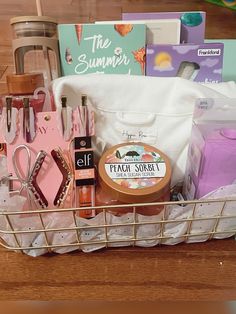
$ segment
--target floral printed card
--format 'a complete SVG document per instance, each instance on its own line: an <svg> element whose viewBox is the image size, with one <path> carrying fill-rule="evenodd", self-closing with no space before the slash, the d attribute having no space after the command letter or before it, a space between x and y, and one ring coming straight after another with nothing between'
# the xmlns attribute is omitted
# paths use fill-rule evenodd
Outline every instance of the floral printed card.
<svg viewBox="0 0 236 314"><path fill-rule="evenodd" d="M134 25L130 24L95 25L97 24L62 24L58 26L60 53L61 58L62 74L65 75L95 73L119 74L145 75L145 53L146 31L146 26L143 24Z"/></svg>

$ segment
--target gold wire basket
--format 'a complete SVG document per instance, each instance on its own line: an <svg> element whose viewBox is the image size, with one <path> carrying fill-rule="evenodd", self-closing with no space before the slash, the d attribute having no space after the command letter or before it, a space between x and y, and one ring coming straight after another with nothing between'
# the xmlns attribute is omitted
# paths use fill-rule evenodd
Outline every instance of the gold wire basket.
<svg viewBox="0 0 236 314"><path fill-rule="evenodd" d="M111 218L116 217L109 212L120 209L121 205L105 206L90 207L79 209L75 208L67 209L54 209L18 212L1 211L0 215L2 228L4 218L6 228L0 230L1 245L8 249L25 253L30 250L44 250L43 254L47 252L57 252L57 250L63 248L69 251L79 249L83 250L84 247L92 246L96 249L104 247L106 248L114 246L152 246L164 244L176 244L182 242L200 242L216 238L220 239L235 236L236 232L236 198L230 199L221 199L168 202L148 203L145 204L147 208L155 205L162 209L159 215L153 216L144 216L137 213L139 207L145 205L141 204L122 205L125 210L129 209L128 220L124 222L117 217L111 223ZM45 217L55 214L61 216L62 221L66 216L71 217L73 224L69 226L63 226L51 227L46 225ZM87 209L91 209L100 210L100 223L92 222L93 219L81 219L85 225L81 225L78 215L78 211ZM33 225L22 228L14 225L13 220L27 218L31 217L38 220L40 228L34 228ZM23 240L25 236L32 236L38 234L45 240L34 246L31 244L25 245ZM69 242L65 239L59 243L55 243L52 236L59 233L59 234L69 233L74 235ZM120 230L127 227L129 231L127 236L124 234L115 238L112 235L114 230ZM84 235L92 232L96 234L98 230L101 237L85 240ZM156 228L156 233L149 234L151 226ZM177 231L176 233L170 232L172 225ZM7 236L12 238L11 245L6 239ZM141 228L145 228L145 232L140 232ZM173 218L173 211L177 215ZM182 213L178 218L178 211ZM197 224L200 228L195 228ZM182 232L177 233L182 228ZM202 227L204 224L207 228Z"/></svg>

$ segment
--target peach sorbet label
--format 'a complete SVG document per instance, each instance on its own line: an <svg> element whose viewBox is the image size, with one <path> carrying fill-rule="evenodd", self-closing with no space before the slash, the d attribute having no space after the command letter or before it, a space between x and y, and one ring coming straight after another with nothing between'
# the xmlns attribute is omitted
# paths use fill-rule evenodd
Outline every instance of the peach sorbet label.
<svg viewBox="0 0 236 314"><path fill-rule="evenodd" d="M155 185L161 181L165 177L166 171L166 165L164 159L155 151L147 147L140 145L129 145L116 148L111 154L107 155L105 162L105 170L108 176L117 184L127 188L136 189L140 189L150 187Z"/></svg>

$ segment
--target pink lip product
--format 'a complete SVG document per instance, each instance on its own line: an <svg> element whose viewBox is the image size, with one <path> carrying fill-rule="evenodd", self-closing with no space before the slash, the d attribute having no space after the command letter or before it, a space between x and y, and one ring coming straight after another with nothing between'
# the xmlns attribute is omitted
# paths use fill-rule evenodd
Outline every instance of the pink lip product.
<svg viewBox="0 0 236 314"><path fill-rule="evenodd" d="M78 137L74 139L74 145L75 153L74 151L75 169L75 181L76 205L77 208L95 206L95 178L94 157L94 153L91 147L91 137ZM78 211L78 216L85 218L91 218L95 216L95 210L84 210L82 211Z"/></svg>
<svg viewBox="0 0 236 314"><path fill-rule="evenodd" d="M78 108L78 114L80 126L80 135L74 139L74 151L75 173L75 180L76 206L77 208L86 207L95 207L95 177L94 156L94 152L92 148L92 139L94 122L94 118L87 106L87 96L82 94L81 100L81 104ZM94 217L96 213L92 208L91 210L83 210L78 211L78 216L85 218L90 218Z"/></svg>

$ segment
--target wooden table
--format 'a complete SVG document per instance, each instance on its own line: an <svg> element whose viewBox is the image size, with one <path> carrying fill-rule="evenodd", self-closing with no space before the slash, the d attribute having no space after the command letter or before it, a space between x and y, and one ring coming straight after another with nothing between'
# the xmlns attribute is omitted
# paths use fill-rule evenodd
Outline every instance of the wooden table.
<svg viewBox="0 0 236 314"><path fill-rule="evenodd" d="M226 240L214 240L199 244L181 244L174 246L164 246L145 249L139 248L106 249L91 253L76 252L63 255L50 255L34 258L0 248L0 300L20 300L25 299L44 300L117 300L139 301L148 300L232 300L236 298L236 242L232 239Z"/></svg>
<svg viewBox="0 0 236 314"><path fill-rule="evenodd" d="M236 242L232 239L227 240L210 241L200 244L181 244L173 247L165 246L146 249L135 248L110 249L87 254L80 252L63 255L53 255L33 258L0 248L0 300L7 300L50 300L71 299L90 300L219 300L236 299ZM70 0L52 0L43 2L44 14L58 18L58 22L86 22L95 20L114 19L121 19L121 12L205 10L207 13L206 38L235 38L236 24L235 12L228 9L212 5L201 0L174 0L170 1L164 0ZM36 13L33 1L21 0L0 0L0 8L1 12L0 21L0 92L6 92L5 75L13 70L12 63L9 18L19 15L32 15Z"/></svg>

